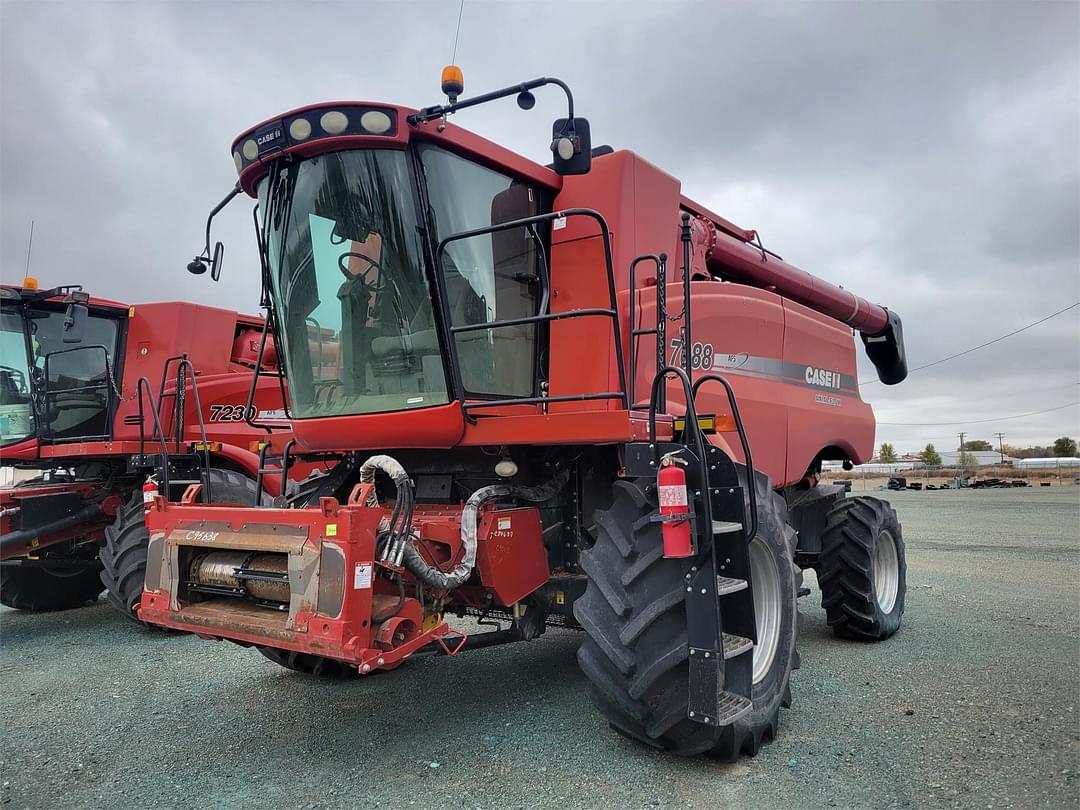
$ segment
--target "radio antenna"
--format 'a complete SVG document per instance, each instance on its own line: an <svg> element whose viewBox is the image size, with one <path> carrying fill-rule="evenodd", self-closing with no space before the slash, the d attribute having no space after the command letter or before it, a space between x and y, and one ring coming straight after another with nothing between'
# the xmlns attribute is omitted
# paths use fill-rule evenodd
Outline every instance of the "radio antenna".
<svg viewBox="0 0 1080 810"><path fill-rule="evenodd" d="M460 0L459 11L454 42L450 64L456 64L456 54L460 33L462 16L463 12L464 0Z"/></svg>
<svg viewBox="0 0 1080 810"><path fill-rule="evenodd" d="M29 236L26 266L24 276L29 276L29 272L31 256L34 227L34 220L31 220L30 232Z"/></svg>

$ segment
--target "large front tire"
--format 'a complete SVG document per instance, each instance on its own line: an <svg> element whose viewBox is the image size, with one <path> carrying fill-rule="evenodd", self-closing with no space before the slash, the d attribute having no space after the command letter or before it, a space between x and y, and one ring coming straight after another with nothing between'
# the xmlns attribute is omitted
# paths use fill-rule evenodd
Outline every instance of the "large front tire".
<svg viewBox="0 0 1080 810"><path fill-rule="evenodd" d="M767 662L759 668L752 690L753 709L743 720L718 729L688 719L688 650L685 605L685 577L697 559L665 559L662 555L659 525L647 519L655 511L654 490L646 491L644 484L616 481L612 506L596 513L597 542L580 557L589 580L586 592L575 604L575 616L587 634L577 657L590 684L594 702L614 729L653 746L682 755L706 754L723 758L735 758L742 752L755 755L763 740L776 734L780 706L790 703L790 673L799 664L795 647L798 625L796 597L799 577L793 562L793 532L787 525L784 501L772 491L765 476L757 476L759 531L753 541L775 571L773 613L775 619ZM759 638L764 635L759 621Z"/></svg>
<svg viewBox="0 0 1080 810"><path fill-rule="evenodd" d="M132 620L142 624L137 615L137 606L144 589L149 537L145 522L142 493L137 489L119 512L113 525L106 528L106 542L100 553L101 564L100 583L104 585L109 602L121 613ZM230 469L210 468L210 474L213 503L244 505L256 504L256 482L244 474Z"/></svg>
<svg viewBox="0 0 1080 810"><path fill-rule="evenodd" d="M99 565L91 562L86 569L54 568L37 565L0 565L0 603L15 609L31 612L43 612L76 608L88 602L97 600L102 590Z"/></svg>
<svg viewBox="0 0 1080 810"><path fill-rule="evenodd" d="M257 646L256 648L264 657L285 668L306 674L328 679L347 679L359 675L357 668L342 661L322 656L291 651L273 647Z"/></svg>
<svg viewBox="0 0 1080 810"><path fill-rule="evenodd" d="M873 497L857 497L842 500L829 511L823 536L818 578L828 622L837 636L877 641L887 638L899 629L904 609L906 585L906 557L900 524L896 512L888 502Z"/></svg>

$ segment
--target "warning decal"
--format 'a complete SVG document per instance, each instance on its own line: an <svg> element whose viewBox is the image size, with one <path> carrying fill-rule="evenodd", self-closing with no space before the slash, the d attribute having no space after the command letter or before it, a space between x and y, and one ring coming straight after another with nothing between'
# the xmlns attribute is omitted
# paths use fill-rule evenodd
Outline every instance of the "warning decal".
<svg viewBox="0 0 1080 810"><path fill-rule="evenodd" d="M372 569L373 567L371 563L358 563L355 565L354 578L354 590L366 589L370 589L372 581Z"/></svg>

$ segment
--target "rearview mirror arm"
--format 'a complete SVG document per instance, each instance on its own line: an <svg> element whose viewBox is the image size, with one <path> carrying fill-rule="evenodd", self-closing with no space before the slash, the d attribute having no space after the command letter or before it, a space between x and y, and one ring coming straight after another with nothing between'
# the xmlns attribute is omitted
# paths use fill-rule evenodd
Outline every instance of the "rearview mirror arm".
<svg viewBox="0 0 1080 810"><path fill-rule="evenodd" d="M237 182L227 195L211 210L206 221L205 236L205 244L203 252L195 257L192 264L203 263L211 258L211 231L212 221L216 215L228 205L242 190L239 182ZM190 264L188 269L191 270Z"/></svg>
<svg viewBox="0 0 1080 810"><path fill-rule="evenodd" d="M573 120L573 99L571 91L567 84L559 79L551 77L540 77L523 83L448 104L424 108L408 117L407 121L411 126L437 119L463 109L512 95L524 93L544 85L553 84L561 87L567 96L568 106L568 118Z"/></svg>

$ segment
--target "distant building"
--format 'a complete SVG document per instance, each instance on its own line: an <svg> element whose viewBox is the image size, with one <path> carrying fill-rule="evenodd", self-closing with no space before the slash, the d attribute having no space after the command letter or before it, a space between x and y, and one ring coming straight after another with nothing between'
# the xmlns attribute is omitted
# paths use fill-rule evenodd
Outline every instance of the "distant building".
<svg viewBox="0 0 1080 810"><path fill-rule="evenodd" d="M925 466L920 462L901 461L893 463L881 463L873 462L854 466L850 472L854 474L883 474L909 471ZM833 473L844 472L841 461L824 461L822 465L822 471Z"/></svg>
<svg viewBox="0 0 1080 810"><path fill-rule="evenodd" d="M997 451L964 451L965 463L969 466L1000 466L1002 462L1002 455ZM943 466L960 466L960 451L952 450L950 451L939 451ZM1016 465L1019 460L1005 455L1004 462L1008 465Z"/></svg>
<svg viewBox="0 0 1080 810"><path fill-rule="evenodd" d="M1066 467L1071 468L1080 467L1080 458L1074 457L1047 457L1045 458L1030 458L1018 460L1014 465L1020 468L1062 468Z"/></svg>

